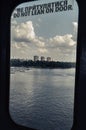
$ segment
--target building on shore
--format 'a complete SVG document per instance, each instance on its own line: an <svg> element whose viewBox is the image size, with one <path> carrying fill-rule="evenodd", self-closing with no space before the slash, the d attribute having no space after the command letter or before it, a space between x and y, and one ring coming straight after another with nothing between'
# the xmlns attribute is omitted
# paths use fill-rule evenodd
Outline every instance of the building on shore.
<svg viewBox="0 0 86 130"><path fill-rule="evenodd" d="M38 61L39 60L39 56L34 56L34 61Z"/></svg>
<svg viewBox="0 0 86 130"><path fill-rule="evenodd" d="M40 56L35 55L33 58L34 61L40 61L38 60L43 61L51 62L49 61L51 61L51 57L47 57L45 61L45 57L43 56L42 55L39 60L39 57Z"/></svg>
<svg viewBox="0 0 86 130"><path fill-rule="evenodd" d="M51 57L47 57L47 61L50 62L51 61Z"/></svg>
<svg viewBox="0 0 86 130"><path fill-rule="evenodd" d="M45 61L45 57L43 56L41 56L41 61Z"/></svg>

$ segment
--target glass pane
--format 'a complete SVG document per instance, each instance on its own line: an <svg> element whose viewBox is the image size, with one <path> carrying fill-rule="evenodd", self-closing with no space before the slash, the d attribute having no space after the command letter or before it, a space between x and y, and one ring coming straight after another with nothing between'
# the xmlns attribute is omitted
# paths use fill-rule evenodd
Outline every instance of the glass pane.
<svg viewBox="0 0 86 130"><path fill-rule="evenodd" d="M75 0L69 0L71 1L65 0L41 0L37 1L23 3L16 7L12 14L11 21L11 42L10 49L11 47L10 60L10 100L9 109L11 117L16 123L25 126L42 130L70 130L72 126L73 120L73 111L74 97L75 75L76 57L77 37L78 15L78 8L77 4Z"/></svg>

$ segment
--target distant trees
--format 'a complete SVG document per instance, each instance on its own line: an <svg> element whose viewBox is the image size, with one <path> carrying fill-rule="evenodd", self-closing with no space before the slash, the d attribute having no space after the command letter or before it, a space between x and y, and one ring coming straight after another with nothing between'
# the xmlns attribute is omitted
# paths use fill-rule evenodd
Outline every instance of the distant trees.
<svg viewBox="0 0 86 130"><path fill-rule="evenodd" d="M11 59L10 62L10 66L17 67L29 67L42 68L74 68L75 67L75 63L73 62L67 62L53 61L48 61L50 62L46 61L37 61L27 60L15 59Z"/></svg>

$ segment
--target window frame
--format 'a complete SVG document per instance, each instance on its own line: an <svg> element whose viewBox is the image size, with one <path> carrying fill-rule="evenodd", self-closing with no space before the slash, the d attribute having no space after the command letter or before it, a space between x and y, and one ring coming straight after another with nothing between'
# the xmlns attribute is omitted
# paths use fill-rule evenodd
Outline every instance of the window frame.
<svg viewBox="0 0 86 130"><path fill-rule="evenodd" d="M24 130L34 129L25 127L18 125L11 119L9 112L9 94L10 88L9 90L10 72L10 21L11 15L15 7L20 4L24 2L36 1L34 0L1 0L1 12L0 29L1 33L0 42L1 40L0 49L1 49L0 54L0 92L0 128L3 130L3 129L14 130L21 130L26 129ZM84 66L86 66L86 63L84 59L83 59L86 48L85 41L86 43L86 19L84 18L85 16L83 15L86 7L85 2L85 0L76 0L78 4L79 8L79 12L78 27L78 31L77 46L76 71L75 81L75 85L74 104L74 108L73 121L73 125L71 130L81 130L86 128L85 122L86 108L86 104L85 100L86 96L85 91L86 93L86 73L84 69L81 68Z"/></svg>

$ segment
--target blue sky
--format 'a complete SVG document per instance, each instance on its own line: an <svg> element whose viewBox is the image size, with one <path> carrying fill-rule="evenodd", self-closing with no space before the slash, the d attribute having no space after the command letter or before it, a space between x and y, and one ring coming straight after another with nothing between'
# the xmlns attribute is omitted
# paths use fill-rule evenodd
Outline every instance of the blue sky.
<svg viewBox="0 0 86 130"><path fill-rule="evenodd" d="M68 11L64 11L56 13L33 16L29 16L16 18L11 17L11 58L16 58L33 59L34 54L35 55L48 57L49 56L53 59L51 60L68 61L75 61L76 57L76 45L77 33L77 29L78 23L77 25L78 17L78 8L77 3L73 0L68 0L69 4L72 4L73 6L73 10ZM30 6L36 4L48 3L53 1L54 2L59 0L40 0L35 2L30 2L22 4L15 8ZM14 10L13 14L15 12Z"/></svg>

